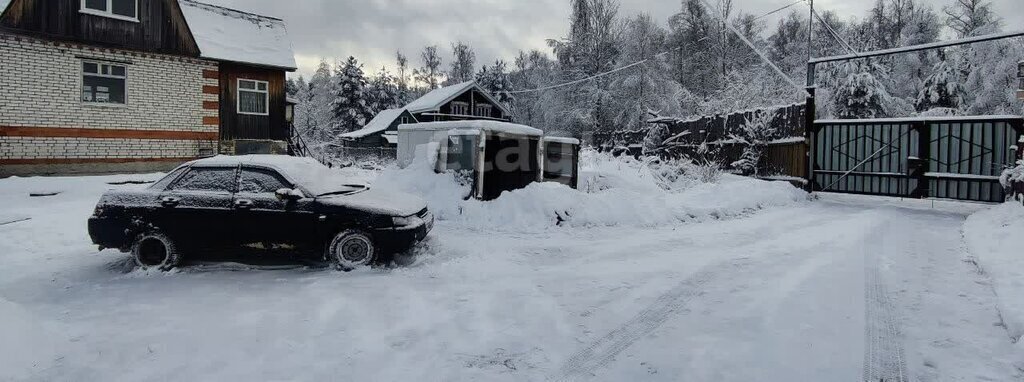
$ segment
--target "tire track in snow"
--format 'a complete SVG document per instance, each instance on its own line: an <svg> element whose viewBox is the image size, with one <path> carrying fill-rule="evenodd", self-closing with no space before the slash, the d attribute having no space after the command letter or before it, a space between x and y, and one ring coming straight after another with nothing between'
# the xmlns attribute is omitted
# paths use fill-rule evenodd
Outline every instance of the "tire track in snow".
<svg viewBox="0 0 1024 382"><path fill-rule="evenodd" d="M887 242L882 238L873 241L880 248L866 247L865 262L865 336L864 381L873 382L908 382L909 378L902 343L902 336L899 323L894 313L895 309L887 291L884 278L880 269L879 251L883 250L881 243ZM890 231L887 223L879 232L885 237Z"/></svg>
<svg viewBox="0 0 1024 382"><path fill-rule="evenodd" d="M584 348L571 356L563 365L556 376L548 379L558 381L572 381L589 375L594 371L613 361L616 356L642 338L660 327L675 313L681 311L693 297L703 295L702 286L710 282L722 271L741 269L750 267L752 262L747 258L731 260L698 272L659 297L650 305L629 321L607 334L593 341Z"/></svg>

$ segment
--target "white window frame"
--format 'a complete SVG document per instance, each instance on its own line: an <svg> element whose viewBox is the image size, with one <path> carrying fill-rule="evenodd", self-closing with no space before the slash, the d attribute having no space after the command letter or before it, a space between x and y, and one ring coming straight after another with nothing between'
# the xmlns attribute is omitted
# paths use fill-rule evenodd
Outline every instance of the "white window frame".
<svg viewBox="0 0 1024 382"><path fill-rule="evenodd" d="M114 107L124 107L128 105L129 94L128 79L128 65L120 63L107 62L96 60L81 60L80 71L81 72L79 84L79 100L84 104L93 106ZM95 100L89 101L82 98L82 93L85 91L85 76L104 78L120 79L124 81L124 103L99 102ZM123 67L125 71L125 75L121 76L110 74L102 74L102 66L115 67ZM85 70L85 64L93 64L97 65L97 73L87 73ZM114 71L110 70L111 74Z"/></svg>
<svg viewBox="0 0 1024 382"><path fill-rule="evenodd" d="M459 116L472 116L469 103L458 101L456 101L451 103L451 114ZM463 113L459 113L459 109L463 109L464 111Z"/></svg>
<svg viewBox="0 0 1024 382"><path fill-rule="evenodd" d="M491 117L493 110L493 106L486 104L476 104L476 110L474 110L474 115L481 117Z"/></svg>
<svg viewBox="0 0 1024 382"><path fill-rule="evenodd" d="M87 0L80 0L80 13L111 18L126 21L139 22L138 16L139 12L139 0L135 0L135 8L134 6L135 16L125 16L112 13L113 5L113 0L106 0L107 5L106 7L106 11L97 10L86 7Z"/></svg>
<svg viewBox="0 0 1024 382"><path fill-rule="evenodd" d="M236 110L239 115L246 115L269 116L269 111L270 107L269 100L269 82L267 81L256 80L252 79L238 78L236 81ZM243 112L241 108L241 92L260 93L264 94L266 112L261 113ZM255 83L255 89L242 89L241 84L243 81ZM265 90L259 90L259 85L261 84L265 85Z"/></svg>

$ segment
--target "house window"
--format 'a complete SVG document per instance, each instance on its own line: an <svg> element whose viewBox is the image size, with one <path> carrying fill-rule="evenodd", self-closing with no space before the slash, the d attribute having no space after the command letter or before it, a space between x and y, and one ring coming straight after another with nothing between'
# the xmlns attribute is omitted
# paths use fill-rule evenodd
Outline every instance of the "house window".
<svg viewBox="0 0 1024 382"><path fill-rule="evenodd" d="M118 104L122 105L126 103L126 88L127 68L123 65L110 64L95 62L83 62L82 99L83 102L100 104Z"/></svg>
<svg viewBox="0 0 1024 382"><path fill-rule="evenodd" d="M268 82L255 80L238 79L238 113L248 115L268 115L268 105L269 101Z"/></svg>
<svg viewBox="0 0 1024 382"><path fill-rule="evenodd" d="M476 106L475 111L475 116L484 117L490 117L492 112L492 105L481 104Z"/></svg>
<svg viewBox="0 0 1024 382"><path fill-rule="evenodd" d="M83 13L132 21L138 21L138 0L81 0L81 12Z"/></svg>
<svg viewBox="0 0 1024 382"><path fill-rule="evenodd" d="M469 104L464 102L453 102L451 105L451 113L454 115L469 115Z"/></svg>
<svg viewBox="0 0 1024 382"><path fill-rule="evenodd" d="M409 118L405 116L404 116L402 117L401 118L401 124L408 124L409 122Z"/></svg>

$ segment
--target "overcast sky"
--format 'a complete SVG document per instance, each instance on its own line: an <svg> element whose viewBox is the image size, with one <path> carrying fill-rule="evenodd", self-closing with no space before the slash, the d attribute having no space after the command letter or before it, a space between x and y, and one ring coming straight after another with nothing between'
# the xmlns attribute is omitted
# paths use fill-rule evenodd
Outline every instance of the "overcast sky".
<svg viewBox="0 0 1024 382"><path fill-rule="evenodd" d="M440 45L447 61L451 42L462 40L472 46L478 55L478 65L498 58L511 59L520 49L545 48L545 39L566 35L570 0L245 0L202 0L211 3L281 18L287 22L301 73L309 75L322 58L332 60L353 55L365 63L368 71L376 71L382 66L393 67L395 52L400 50L409 57L414 66L419 65L418 52L426 45ZM680 8L680 0L622 0L622 14L649 12L662 23ZM816 7L836 12L845 17L863 17L874 0L816 0ZM1005 19L1004 30L1024 30L1024 8L1021 0L992 0L999 15ZM793 2L793 0L733 0L737 10L760 15ZM954 0L924 0L938 10ZM770 29L779 21L777 16L765 19ZM804 4L789 9L807 12ZM0 5L6 5L8 0L0 0Z"/></svg>

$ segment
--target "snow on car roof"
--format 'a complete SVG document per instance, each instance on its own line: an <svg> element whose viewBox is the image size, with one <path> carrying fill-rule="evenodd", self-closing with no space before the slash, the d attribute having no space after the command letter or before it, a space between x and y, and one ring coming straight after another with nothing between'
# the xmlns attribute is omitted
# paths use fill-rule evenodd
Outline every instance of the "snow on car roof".
<svg viewBox="0 0 1024 382"><path fill-rule="evenodd" d="M527 126L518 124L484 120L469 120L465 121L430 122L426 123L406 124L399 126L399 131L433 131L456 130L477 130L495 133L505 133L507 134L539 137L544 134L541 130Z"/></svg>
<svg viewBox="0 0 1024 382"><path fill-rule="evenodd" d="M293 70L297 68L292 47L284 21L280 19L240 11L190 0L178 0L189 28L201 52L201 57L210 59L267 66Z"/></svg>
<svg viewBox="0 0 1024 382"><path fill-rule="evenodd" d="M361 138L384 131L406 110L404 109L390 109L382 111L361 129L351 132L340 135L341 139L357 139Z"/></svg>
<svg viewBox="0 0 1024 382"><path fill-rule="evenodd" d="M312 158L281 155L254 155L232 156L222 155L198 160L185 164L192 166L215 167L228 167L240 165L251 165L267 167L275 169L291 181L317 195L338 191L348 185L362 182L352 182L345 179L338 172L327 167Z"/></svg>

